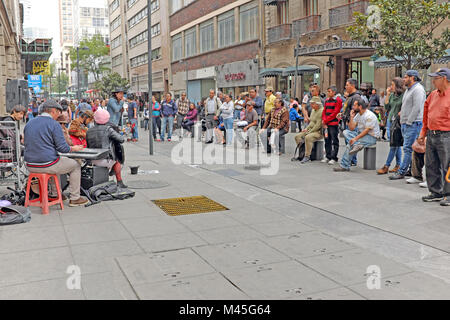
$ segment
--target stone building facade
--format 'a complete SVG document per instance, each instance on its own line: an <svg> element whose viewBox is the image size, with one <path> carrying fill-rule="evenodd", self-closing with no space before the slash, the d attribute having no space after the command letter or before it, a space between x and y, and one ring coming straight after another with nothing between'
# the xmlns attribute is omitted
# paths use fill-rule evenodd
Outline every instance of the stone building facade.
<svg viewBox="0 0 450 320"><path fill-rule="evenodd" d="M23 6L20 5L18 0L0 0L0 114L4 114L6 110L6 82L10 79L16 79L23 78L23 69L21 64L20 41L22 32Z"/></svg>

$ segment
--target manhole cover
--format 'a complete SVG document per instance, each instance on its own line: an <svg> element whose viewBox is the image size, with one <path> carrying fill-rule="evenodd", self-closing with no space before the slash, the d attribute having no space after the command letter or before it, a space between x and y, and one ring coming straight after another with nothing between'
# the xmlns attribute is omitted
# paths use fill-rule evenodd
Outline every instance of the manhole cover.
<svg viewBox="0 0 450 320"><path fill-rule="evenodd" d="M243 167L245 168L243 169L248 170L259 170L263 168L268 168L271 166L269 165L248 165Z"/></svg>
<svg viewBox="0 0 450 320"><path fill-rule="evenodd" d="M126 183L129 189L156 189L166 187L170 184L164 181L154 180L137 180L135 181L129 181Z"/></svg>
<svg viewBox="0 0 450 320"><path fill-rule="evenodd" d="M229 210L229 209L218 203L204 196L193 196L195 197L172 198L167 199L151 200L167 214L171 216L175 216L182 215L203 213Z"/></svg>

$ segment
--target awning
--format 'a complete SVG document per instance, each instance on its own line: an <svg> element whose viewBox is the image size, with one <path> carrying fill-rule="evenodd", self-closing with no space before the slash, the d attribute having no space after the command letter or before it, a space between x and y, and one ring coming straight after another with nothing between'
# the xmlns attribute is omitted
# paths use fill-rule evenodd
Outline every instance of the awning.
<svg viewBox="0 0 450 320"><path fill-rule="evenodd" d="M394 67L400 65L400 63L396 60L403 61L403 57L396 57L397 60L391 59L389 59L385 57L381 57L375 61L375 68L387 68ZM447 49L445 55L442 57L435 60L434 63L440 64L444 64L450 61L450 49Z"/></svg>
<svg viewBox="0 0 450 320"><path fill-rule="evenodd" d="M284 70L283 68L263 68L265 69L261 69L259 73L259 76L264 78L267 77L275 77L281 75L283 75L282 74Z"/></svg>
<svg viewBox="0 0 450 320"><path fill-rule="evenodd" d="M298 56L339 56L357 51L364 52L363 56L369 55L370 56L374 50L374 48L366 45L359 41L349 41L340 40L326 43L307 47L303 47L298 50Z"/></svg>
<svg viewBox="0 0 450 320"><path fill-rule="evenodd" d="M275 6L279 3L286 2L286 0L264 0L264 5L275 5Z"/></svg>
<svg viewBox="0 0 450 320"><path fill-rule="evenodd" d="M298 68L297 74L300 75L309 74L320 73L320 68L314 65L299 65ZM283 71L282 75L285 76L295 76L296 74L296 67L294 66L290 66L292 67L285 68Z"/></svg>

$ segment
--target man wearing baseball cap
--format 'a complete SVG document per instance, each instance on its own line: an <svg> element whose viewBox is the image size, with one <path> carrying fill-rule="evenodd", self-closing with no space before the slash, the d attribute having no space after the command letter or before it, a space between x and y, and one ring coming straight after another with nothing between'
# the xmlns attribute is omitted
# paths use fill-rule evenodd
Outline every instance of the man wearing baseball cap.
<svg viewBox="0 0 450 320"><path fill-rule="evenodd" d="M396 173L388 178L391 180L396 180L404 178L411 164L412 158L412 145L419 135L422 126L424 105L426 98L426 93L424 87L419 83L422 81L419 74L416 70L408 70L404 77L404 82L407 89L404 94L402 100L402 106L400 116L401 130L404 141L403 146L403 158L400 167Z"/></svg>
<svg viewBox="0 0 450 320"><path fill-rule="evenodd" d="M440 206L450 206L450 183L445 180L445 176L450 167L450 69L446 68L442 68L433 73L429 74L436 89L429 96L426 101L424 106L423 125L420 135L418 139L418 143L423 145L426 136L426 152L425 156L427 184L430 194L421 199L426 202L440 201Z"/></svg>
<svg viewBox="0 0 450 320"><path fill-rule="evenodd" d="M265 90L266 98L264 106L264 110L266 117L271 111L274 107L274 103L276 98L274 94L273 96L273 88L271 87L267 87Z"/></svg>
<svg viewBox="0 0 450 320"><path fill-rule="evenodd" d="M24 138L25 148L24 157L28 170L33 173L66 174L70 174L69 183L70 201L68 206L78 206L87 204L89 200L80 196L81 168L79 163L72 159L66 157L62 157L57 153L66 153L83 150L83 146L69 146L66 141L60 125L56 120L62 114L63 108L54 100L47 100L42 106L42 112L37 118L32 121L28 122L24 129ZM56 194L54 184L52 187L53 194Z"/></svg>

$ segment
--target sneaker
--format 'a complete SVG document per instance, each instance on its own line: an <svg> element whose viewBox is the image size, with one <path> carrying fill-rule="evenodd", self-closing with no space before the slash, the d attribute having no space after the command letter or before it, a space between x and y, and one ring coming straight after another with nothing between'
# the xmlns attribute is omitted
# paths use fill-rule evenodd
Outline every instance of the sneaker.
<svg viewBox="0 0 450 320"><path fill-rule="evenodd" d="M389 173L394 173L398 172L398 171L400 167L400 165L396 165L392 170L389 170Z"/></svg>
<svg viewBox="0 0 450 320"><path fill-rule="evenodd" d="M326 158L325 158L321 160L321 163L329 163L327 162L331 161Z"/></svg>
<svg viewBox="0 0 450 320"><path fill-rule="evenodd" d="M444 199L444 197L445 196L434 193L430 193L429 195L422 197L422 200L425 202L438 202Z"/></svg>
<svg viewBox="0 0 450 320"><path fill-rule="evenodd" d="M440 201L440 206L450 206L450 197L446 196L448 197L444 197L444 199Z"/></svg>
<svg viewBox="0 0 450 320"><path fill-rule="evenodd" d="M209 144L213 143L213 140L208 140L210 141L206 141L205 144Z"/></svg>
<svg viewBox="0 0 450 320"><path fill-rule="evenodd" d="M395 180L404 179L405 176L401 174L399 174L398 172L388 178L391 180Z"/></svg>
<svg viewBox="0 0 450 320"><path fill-rule="evenodd" d="M124 184L122 180L121 180L117 182L117 185L118 187L123 189L128 188L128 186Z"/></svg>
<svg viewBox="0 0 450 320"><path fill-rule="evenodd" d="M69 203L69 207L74 207L81 206L85 205L89 203L89 199L88 201L85 197L80 197L79 199L75 200L70 200Z"/></svg>
<svg viewBox="0 0 450 320"><path fill-rule="evenodd" d="M168 142L171 142L171 138L168 138Z"/></svg>
<svg viewBox="0 0 450 320"><path fill-rule="evenodd" d="M333 160L328 161L328 165L334 165L338 162L336 161L332 159Z"/></svg>
<svg viewBox="0 0 450 320"><path fill-rule="evenodd" d="M419 186L422 188L428 188L427 181L426 181L419 183Z"/></svg>
<svg viewBox="0 0 450 320"><path fill-rule="evenodd" d="M422 180L417 179L413 177L412 177L408 179L407 178L406 183L411 184L417 184L422 182Z"/></svg>
<svg viewBox="0 0 450 320"><path fill-rule="evenodd" d="M360 144L355 145L351 150L350 149L349 155L354 155L363 149L364 149L364 146Z"/></svg>
<svg viewBox="0 0 450 320"><path fill-rule="evenodd" d="M380 175L387 174L389 171L389 167L385 165L381 168L382 169L377 170L377 174Z"/></svg>
<svg viewBox="0 0 450 320"><path fill-rule="evenodd" d="M311 162L310 157L306 157L306 155L300 163L303 164L310 162Z"/></svg>
<svg viewBox="0 0 450 320"><path fill-rule="evenodd" d="M351 166L357 166L357 163L351 163Z"/></svg>
<svg viewBox="0 0 450 320"><path fill-rule="evenodd" d="M350 170L349 168L337 167L338 168L334 168L333 171L336 172L349 172Z"/></svg>

